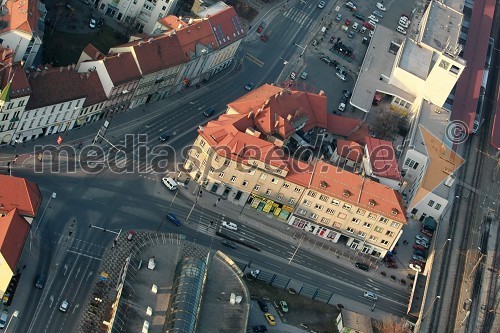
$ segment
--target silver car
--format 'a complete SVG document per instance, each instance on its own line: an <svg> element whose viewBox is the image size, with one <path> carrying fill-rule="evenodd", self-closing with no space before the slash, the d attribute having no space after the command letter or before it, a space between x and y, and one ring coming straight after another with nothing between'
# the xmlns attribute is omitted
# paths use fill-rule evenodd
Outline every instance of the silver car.
<svg viewBox="0 0 500 333"><path fill-rule="evenodd" d="M364 293L364 297L371 300L376 301L377 301L378 297L377 299L376 293L375 295L373 292L369 291L365 291Z"/></svg>

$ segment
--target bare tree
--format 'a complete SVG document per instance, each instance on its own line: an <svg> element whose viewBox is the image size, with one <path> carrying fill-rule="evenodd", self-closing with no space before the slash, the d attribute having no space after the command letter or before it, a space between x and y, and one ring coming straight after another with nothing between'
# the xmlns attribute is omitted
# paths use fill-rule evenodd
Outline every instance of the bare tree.
<svg viewBox="0 0 500 333"><path fill-rule="evenodd" d="M408 120L408 115L400 113L390 110L381 110L378 114L374 123L372 129L376 137L382 139L390 140L394 140L397 134L404 136L407 134Z"/></svg>
<svg viewBox="0 0 500 333"><path fill-rule="evenodd" d="M408 324L404 318L398 318L393 315L389 315L382 318L382 320L374 321L374 328L380 333L410 333L411 331Z"/></svg>

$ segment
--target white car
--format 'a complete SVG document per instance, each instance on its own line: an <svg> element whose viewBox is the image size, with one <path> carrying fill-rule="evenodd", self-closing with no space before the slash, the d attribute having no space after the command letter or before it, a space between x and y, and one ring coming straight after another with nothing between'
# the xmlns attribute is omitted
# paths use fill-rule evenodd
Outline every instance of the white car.
<svg viewBox="0 0 500 333"><path fill-rule="evenodd" d="M373 21L375 22L379 22L379 18L374 15L370 15L368 18L368 19Z"/></svg>
<svg viewBox="0 0 500 333"><path fill-rule="evenodd" d="M380 18L383 18L383 13L382 15L379 11L375 10L374 12L373 10L373 15L374 15Z"/></svg>
<svg viewBox="0 0 500 333"><path fill-rule="evenodd" d="M358 22L354 22L352 26L352 29L355 31L357 31L359 26Z"/></svg>
<svg viewBox="0 0 500 333"><path fill-rule="evenodd" d="M338 111L344 112L342 111L344 111L346 106L345 103L341 102L338 107Z"/></svg>
<svg viewBox="0 0 500 333"><path fill-rule="evenodd" d="M407 33L407 32L402 26L398 26L396 29L396 31L404 35L408 34Z"/></svg>
<svg viewBox="0 0 500 333"><path fill-rule="evenodd" d="M419 265L409 264L409 268L414 270L420 273L421 273L422 270L420 266Z"/></svg>
<svg viewBox="0 0 500 333"><path fill-rule="evenodd" d="M401 17L399 21L399 25L403 27L404 28L408 28L410 25L411 21L407 18L404 16L402 17Z"/></svg>
<svg viewBox="0 0 500 333"><path fill-rule="evenodd" d="M383 4L379 2L379 3L376 4L376 6L379 10L384 11L386 11L386 9Z"/></svg>
<svg viewBox="0 0 500 333"><path fill-rule="evenodd" d="M89 27L93 29L96 27L97 21L93 18L91 18L89 23Z"/></svg>
<svg viewBox="0 0 500 333"><path fill-rule="evenodd" d="M325 3L324 1L320 1L318 5L318 8L322 9L323 7L324 9Z"/></svg>
<svg viewBox="0 0 500 333"><path fill-rule="evenodd" d="M372 28L376 28L377 22L373 21L374 20L369 20L368 23L372 26L374 27Z"/></svg>
<svg viewBox="0 0 500 333"><path fill-rule="evenodd" d="M417 235L414 237L418 240L421 240L426 242L429 243L430 241L428 237L418 234L419 235Z"/></svg>
<svg viewBox="0 0 500 333"><path fill-rule="evenodd" d="M60 305L59 310L63 312L67 312L69 305L69 303L65 300L64 299Z"/></svg>
<svg viewBox="0 0 500 333"><path fill-rule="evenodd" d="M373 292L369 291L365 291L364 293L364 297L371 300L376 301L377 301L378 298L377 297Z"/></svg>
<svg viewBox="0 0 500 333"><path fill-rule="evenodd" d="M238 229L237 225L236 224L231 222L223 221L222 224L222 226L228 229L233 231L237 231Z"/></svg>
<svg viewBox="0 0 500 333"><path fill-rule="evenodd" d="M374 34L374 31L372 30L370 30L369 35L370 38L372 38Z"/></svg>

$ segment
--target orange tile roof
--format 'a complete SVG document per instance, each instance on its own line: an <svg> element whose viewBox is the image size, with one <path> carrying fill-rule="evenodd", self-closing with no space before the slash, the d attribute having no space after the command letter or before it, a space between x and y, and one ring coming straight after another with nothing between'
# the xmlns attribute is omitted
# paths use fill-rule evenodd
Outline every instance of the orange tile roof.
<svg viewBox="0 0 500 333"><path fill-rule="evenodd" d="M354 133L360 128L362 122L361 120L337 115L333 114L327 114L327 124L326 128L328 132L333 133L331 134L347 137Z"/></svg>
<svg viewBox="0 0 500 333"><path fill-rule="evenodd" d="M190 24L179 29L175 29L176 33L175 35L182 50L187 58L190 59L192 54L196 54L196 49L198 44L208 47L212 49L218 49L219 47L216 40L211 28L209 20L204 19L193 20Z"/></svg>
<svg viewBox="0 0 500 333"><path fill-rule="evenodd" d="M391 142L367 136L365 140L366 141L367 153L370 159L370 163L372 168L373 174L379 177L382 177L399 181L401 180L401 175L399 171L398 164L393 146Z"/></svg>
<svg viewBox="0 0 500 333"><path fill-rule="evenodd" d="M0 216L0 252L5 259L11 270L14 272L20 258L30 227L28 222L24 218L20 216L17 209L13 209L4 216Z"/></svg>
<svg viewBox="0 0 500 333"><path fill-rule="evenodd" d="M339 139L338 141L337 139L337 154L341 156L350 160L358 163L362 161L364 153L364 148L359 144L355 142L351 141L343 140Z"/></svg>
<svg viewBox="0 0 500 333"><path fill-rule="evenodd" d="M4 47L0 45L0 61L1 89L2 91L6 88L10 89L9 94L10 99L17 98L29 95L31 94L31 88L27 79L24 69L20 63L13 63L13 50ZM10 81L11 85L7 87Z"/></svg>
<svg viewBox="0 0 500 333"><path fill-rule="evenodd" d="M4 214L17 208L19 214L31 217L35 217L37 213L42 200L42 197L37 184L31 182L23 178L7 176L8 175L0 175L0 194L0 213Z"/></svg>
<svg viewBox="0 0 500 333"><path fill-rule="evenodd" d="M370 211L377 213L406 224L405 210L403 206L400 194L393 189L367 178L344 170L335 166L318 160L310 188L337 198ZM393 212L397 213L395 216Z"/></svg>
<svg viewBox="0 0 500 333"><path fill-rule="evenodd" d="M131 53L126 52L124 53L114 55L112 54L107 57L103 60L104 65L115 87L127 83L137 80L141 79L141 74Z"/></svg>
<svg viewBox="0 0 500 333"><path fill-rule="evenodd" d="M2 21L7 22L7 26L0 30L0 35L4 33L17 30L21 32L27 33L30 35L36 35L43 36L43 31L39 31L37 24L40 14L38 8L39 4L39 0L25 0L21 1L15 0L7 0L4 6L8 9L2 17ZM15 45L10 45L11 49L15 47Z"/></svg>
<svg viewBox="0 0 500 333"><path fill-rule="evenodd" d="M224 47L246 36L246 30L243 26L236 12L233 7L229 6L227 8L221 11L214 15L208 17L211 26L214 34L215 34L219 47Z"/></svg>
<svg viewBox="0 0 500 333"><path fill-rule="evenodd" d="M39 72L31 71L28 80L32 89L32 94L25 109L29 110L87 97L91 98L89 102L96 101L102 101L101 91L102 87L97 73L79 73L75 70L64 67L59 67Z"/></svg>
<svg viewBox="0 0 500 333"><path fill-rule="evenodd" d="M188 55L184 54L182 47L179 43L177 34L163 34L156 37L151 37L123 44L111 49L111 51L125 47L129 47L135 56L136 62L143 75L160 71L189 61Z"/></svg>
<svg viewBox="0 0 500 333"><path fill-rule="evenodd" d="M349 141L353 141L360 144L364 146L366 143L365 138L370 135L369 134L369 127L367 123L363 122L357 126L355 130L348 135L347 138Z"/></svg>

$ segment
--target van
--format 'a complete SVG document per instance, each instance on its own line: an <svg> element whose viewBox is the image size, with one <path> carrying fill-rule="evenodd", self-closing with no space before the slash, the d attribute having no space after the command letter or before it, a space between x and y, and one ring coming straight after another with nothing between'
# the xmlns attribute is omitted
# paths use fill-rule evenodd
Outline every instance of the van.
<svg viewBox="0 0 500 333"><path fill-rule="evenodd" d="M173 191L177 190L178 185L172 178L168 177L163 177L162 180L163 184L171 191Z"/></svg>
<svg viewBox="0 0 500 333"><path fill-rule="evenodd" d="M398 30L396 31L402 34L405 35L407 34L407 32L403 27L399 26L398 26L396 30Z"/></svg>

